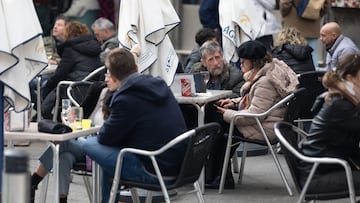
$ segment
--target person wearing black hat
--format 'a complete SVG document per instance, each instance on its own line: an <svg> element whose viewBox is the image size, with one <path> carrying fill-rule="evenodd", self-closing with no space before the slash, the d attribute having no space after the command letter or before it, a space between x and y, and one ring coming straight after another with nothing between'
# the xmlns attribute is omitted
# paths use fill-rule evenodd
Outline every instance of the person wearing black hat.
<svg viewBox="0 0 360 203"><path fill-rule="evenodd" d="M255 41L249 41L244 43L238 48L237 52L240 59L241 69L244 74L244 78L246 82L242 87L240 91L241 97L237 98L230 98L218 100L216 109L220 116L219 122L222 126L224 131L228 131L232 116L237 112L260 113L264 112L283 98L294 91L298 82L297 77L290 67L283 62L271 56L267 51L265 47L261 42ZM251 139L265 140L252 118L243 118L239 117L235 123L237 130L233 130L236 136L242 136ZM275 121L282 120L285 111L285 107L276 109L267 117L261 121L270 140L276 139L273 128ZM222 139L217 142L216 149L211 152L210 157L214 159L212 169L217 168L220 175L225 152L227 140L225 136L220 136ZM230 158L232 156L238 146L234 146L231 151Z"/></svg>

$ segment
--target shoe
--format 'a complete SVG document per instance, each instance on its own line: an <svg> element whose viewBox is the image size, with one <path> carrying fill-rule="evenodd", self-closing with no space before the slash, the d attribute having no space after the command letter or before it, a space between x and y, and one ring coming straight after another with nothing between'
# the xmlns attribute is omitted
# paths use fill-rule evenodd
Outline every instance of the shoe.
<svg viewBox="0 0 360 203"><path fill-rule="evenodd" d="M213 181L210 183L205 183L205 188L208 189L219 189L220 182L221 178L220 176L217 176L214 181ZM224 189L233 189L235 188L235 184L232 176L230 177L226 176L224 187Z"/></svg>

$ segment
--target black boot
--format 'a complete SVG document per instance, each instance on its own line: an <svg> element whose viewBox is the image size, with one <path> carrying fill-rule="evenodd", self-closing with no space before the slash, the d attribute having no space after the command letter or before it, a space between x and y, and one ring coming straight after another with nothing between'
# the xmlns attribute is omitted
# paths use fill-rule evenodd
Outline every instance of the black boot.
<svg viewBox="0 0 360 203"><path fill-rule="evenodd" d="M33 175L31 177L31 191L30 196L31 194L30 199L31 203L34 203L35 196L35 192L37 189L38 184L40 183L43 178L44 177L42 177L35 173L33 173Z"/></svg>

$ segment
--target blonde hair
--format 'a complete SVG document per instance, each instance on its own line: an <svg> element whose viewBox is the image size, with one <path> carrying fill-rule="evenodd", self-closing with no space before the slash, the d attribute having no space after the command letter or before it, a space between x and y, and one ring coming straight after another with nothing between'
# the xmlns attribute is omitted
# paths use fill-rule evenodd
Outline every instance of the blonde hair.
<svg viewBox="0 0 360 203"><path fill-rule="evenodd" d="M285 43L287 43L297 45L306 45L308 44L306 39L302 36L300 31L297 29L293 27L286 27L281 30L278 35L277 38L274 43L274 46L277 47Z"/></svg>

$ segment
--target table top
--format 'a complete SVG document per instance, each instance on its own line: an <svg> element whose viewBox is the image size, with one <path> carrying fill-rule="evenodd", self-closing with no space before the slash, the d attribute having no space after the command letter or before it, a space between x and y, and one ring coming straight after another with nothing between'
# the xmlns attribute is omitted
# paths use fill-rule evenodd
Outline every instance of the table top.
<svg viewBox="0 0 360 203"><path fill-rule="evenodd" d="M26 131L14 131L12 132L8 131L4 131L4 139L7 140L33 140L54 141L64 141L79 137L86 136L98 132L101 126L95 126L85 130L80 130L62 134L54 134L48 133L38 132L37 127L37 123L32 122L29 127L24 130Z"/></svg>
<svg viewBox="0 0 360 203"><path fill-rule="evenodd" d="M175 95L176 100L181 104L193 104L195 103L201 105L214 101L219 100L217 99L225 98L233 94L231 90L207 90L207 92L205 93L196 93L196 95L191 97L177 96Z"/></svg>

